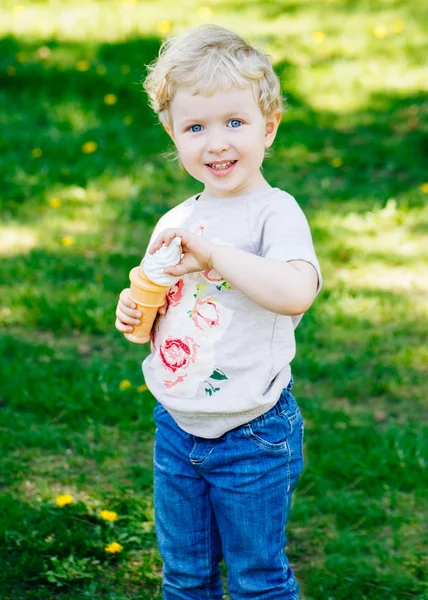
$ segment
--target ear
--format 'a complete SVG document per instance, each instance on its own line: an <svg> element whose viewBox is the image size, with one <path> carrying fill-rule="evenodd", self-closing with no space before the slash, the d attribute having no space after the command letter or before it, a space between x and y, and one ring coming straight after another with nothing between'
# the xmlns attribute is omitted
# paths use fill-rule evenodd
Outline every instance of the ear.
<svg viewBox="0 0 428 600"><path fill-rule="evenodd" d="M281 113L273 113L271 116L265 118L265 148L269 148L272 144L275 138L278 128L281 121Z"/></svg>

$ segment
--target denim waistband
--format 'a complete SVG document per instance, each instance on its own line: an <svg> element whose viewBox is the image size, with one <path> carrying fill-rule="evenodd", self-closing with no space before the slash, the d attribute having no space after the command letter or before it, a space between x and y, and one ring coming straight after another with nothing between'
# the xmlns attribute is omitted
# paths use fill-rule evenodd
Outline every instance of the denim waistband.
<svg viewBox="0 0 428 600"><path fill-rule="evenodd" d="M295 405L297 409L297 403L291 393L291 389L293 388L294 381L292 376L287 386L283 389L279 398L275 405L268 411L257 417L252 420L251 423L259 422L270 418L281 413L290 408L291 405Z"/></svg>

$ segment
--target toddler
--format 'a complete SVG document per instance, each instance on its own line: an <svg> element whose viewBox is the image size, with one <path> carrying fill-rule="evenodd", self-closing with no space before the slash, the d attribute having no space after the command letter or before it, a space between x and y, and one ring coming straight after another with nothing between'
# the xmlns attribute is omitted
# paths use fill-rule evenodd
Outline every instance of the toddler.
<svg viewBox="0 0 428 600"><path fill-rule="evenodd" d="M163 596L165 600L222 600L220 561L224 558L228 574L228 593L233 600L299 600L299 587L285 553L286 531L292 495L303 467L303 420L292 391L293 381L290 364L295 354L294 332L304 312L308 310L321 286L321 275L307 220L293 196L267 182L261 171L265 152L273 143L284 110L280 87L269 57L244 41L240 36L219 26L202 25L164 42L144 84L153 108L176 147L181 163L190 175L202 183L203 189L169 211L157 222L147 252L153 253L179 235L182 241L181 263L163 271L179 279L169 292L151 331L151 352L142 364L145 382L158 403L155 408L154 493L156 535L163 562ZM116 328L122 333L131 333L140 316L126 289L121 292L116 314Z"/></svg>

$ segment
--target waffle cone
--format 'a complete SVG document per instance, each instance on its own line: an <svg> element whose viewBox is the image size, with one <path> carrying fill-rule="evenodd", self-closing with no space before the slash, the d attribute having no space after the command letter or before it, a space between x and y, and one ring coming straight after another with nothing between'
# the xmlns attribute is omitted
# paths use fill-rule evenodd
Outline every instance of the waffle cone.
<svg viewBox="0 0 428 600"><path fill-rule="evenodd" d="M124 334L126 338L135 343L145 343L150 341L150 333L159 308L164 304L170 286L167 287L156 284L147 278L141 267L136 267L131 270L129 277L131 282L130 287L130 298L137 304L137 308L142 314L141 321L143 322L129 334Z"/></svg>

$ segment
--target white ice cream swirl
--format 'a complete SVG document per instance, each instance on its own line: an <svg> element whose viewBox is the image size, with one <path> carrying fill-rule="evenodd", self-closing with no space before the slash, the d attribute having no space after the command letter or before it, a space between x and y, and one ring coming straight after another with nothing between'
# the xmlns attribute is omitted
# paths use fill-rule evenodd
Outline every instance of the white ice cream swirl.
<svg viewBox="0 0 428 600"><path fill-rule="evenodd" d="M181 261L182 252L181 245L181 238L177 236L172 241L169 246L162 245L162 247L153 254L147 253L142 262L141 267L148 279L157 284L163 286L172 286L180 279L178 277L163 273L163 271L166 267L175 266Z"/></svg>

